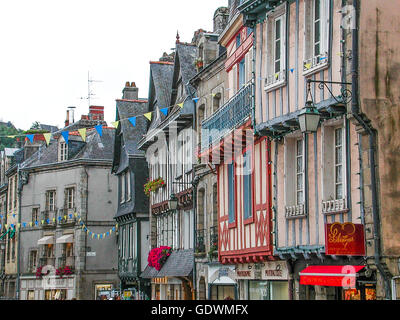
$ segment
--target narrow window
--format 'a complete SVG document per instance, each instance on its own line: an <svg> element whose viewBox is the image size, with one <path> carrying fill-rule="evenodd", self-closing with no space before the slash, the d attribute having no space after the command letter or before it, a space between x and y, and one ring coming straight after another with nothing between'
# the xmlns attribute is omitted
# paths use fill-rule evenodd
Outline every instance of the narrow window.
<svg viewBox="0 0 400 320"><path fill-rule="evenodd" d="M239 63L239 78L238 76L239 84L239 89L243 87L245 84L246 71L245 70L245 58L243 58Z"/></svg>
<svg viewBox="0 0 400 320"><path fill-rule="evenodd" d="M229 219L229 223L234 223L235 221L235 202L234 185L235 181L234 174L234 164L232 160L232 163L227 165L228 177L228 207Z"/></svg>
<svg viewBox="0 0 400 320"><path fill-rule="evenodd" d="M244 219L248 219L248 218L252 217L252 157L251 150L245 152L243 156L244 160L243 169L243 184L244 204Z"/></svg>
<svg viewBox="0 0 400 320"><path fill-rule="evenodd" d="M74 188L67 188L66 192L67 200L67 209L73 209L74 207L74 190L75 192Z"/></svg>
<svg viewBox="0 0 400 320"><path fill-rule="evenodd" d="M320 55L321 51L321 4L320 0L314 0L314 8L313 13L314 17L313 22L313 34L314 56L316 56Z"/></svg>
<svg viewBox="0 0 400 320"><path fill-rule="evenodd" d="M63 161L67 160L68 148L67 144L65 143L60 143L60 161Z"/></svg>
<svg viewBox="0 0 400 320"><path fill-rule="evenodd" d="M119 190L121 190L120 195L121 198L120 203L124 203L125 201L125 173L122 173L120 176L120 185L121 189Z"/></svg>
<svg viewBox="0 0 400 320"><path fill-rule="evenodd" d="M56 192L54 191L47 191L46 196L46 210L49 211L54 211L55 209L55 200Z"/></svg>
<svg viewBox="0 0 400 320"><path fill-rule="evenodd" d="M33 208L32 210L32 214L31 221L34 226L35 222L39 220L39 208Z"/></svg>
<svg viewBox="0 0 400 320"><path fill-rule="evenodd" d="M335 130L335 199L343 199L344 196L343 191L343 128L339 128Z"/></svg>
<svg viewBox="0 0 400 320"><path fill-rule="evenodd" d="M281 17L275 20L275 24L274 51L274 72L278 74L281 70L281 66L282 36L282 17Z"/></svg>
<svg viewBox="0 0 400 320"><path fill-rule="evenodd" d="M304 179L303 150L303 140L297 140L296 143L296 205L299 205L304 203Z"/></svg>

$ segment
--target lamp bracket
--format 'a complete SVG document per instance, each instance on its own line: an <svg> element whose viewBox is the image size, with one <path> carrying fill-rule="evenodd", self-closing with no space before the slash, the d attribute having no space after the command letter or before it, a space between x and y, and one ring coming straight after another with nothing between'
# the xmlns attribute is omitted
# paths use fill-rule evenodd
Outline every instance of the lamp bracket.
<svg viewBox="0 0 400 320"><path fill-rule="evenodd" d="M337 103L342 103L346 104L351 101L352 95L352 94L351 90L347 89L346 85L351 85L351 83L347 82L324 81L318 80L317 80L307 79L307 83L308 91L310 91L310 87L311 83L317 83L320 90L322 90L326 88ZM340 93L339 99L336 98L328 84L335 85L340 85L342 86L341 91L341 95Z"/></svg>

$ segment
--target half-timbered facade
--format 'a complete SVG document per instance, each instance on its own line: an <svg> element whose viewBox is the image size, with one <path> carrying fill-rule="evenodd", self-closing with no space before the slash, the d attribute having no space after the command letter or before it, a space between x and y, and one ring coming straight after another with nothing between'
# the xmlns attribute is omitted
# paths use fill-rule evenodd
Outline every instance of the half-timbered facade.
<svg viewBox="0 0 400 320"><path fill-rule="evenodd" d="M252 28L243 25L243 17L238 10L239 1L230 1L229 9L230 13L228 24L219 37L219 43L227 49L227 55L224 66L227 77L225 85L225 103L217 110L202 122L201 147L202 156L209 162L215 164L217 168L218 194L218 211L219 243L218 248L219 260L222 264L235 265L235 277L240 287L235 297L245 299L257 299L262 296L266 285L270 285L267 279L273 280L266 275L265 268L274 268L278 265L273 256L272 239L270 176L270 143L265 137L253 137L253 124L255 120L254 105L253 81L254 67L254 37ZM286 264L282 263L283 269Z"/></svg>
<svg viewBox="0 0 400 320"><path fill-rule="evenodd" d="M336 233L345 233L346 227L355 231L361 225L361 237L355 244L364 247L363 215L360 205L360 178L355 174L359 169L359 140L355 126L346 115L346 106L350 100L346 75L350 62L342 25L342 0L256 1L250 0L243 3L239 8L243 14L246 25L253 27L255 46L254 92L256 121L254 128L256 136L267 137L271 145L270 151L273 219L275 223L271 231L274 235L274 255L287 260L293 280L289 287L290 299L341 299L349 296L350 291L342 290L342 282L333 283L331 275L343 272L341 268L347 266L354 276L366 275L363 253L337 250L329 251L335 242L340 242ZM307 101L318 110L321 124L315 132L302 132L300 119ZM373 276L356 284L362 295L374 285Z"/></svg>

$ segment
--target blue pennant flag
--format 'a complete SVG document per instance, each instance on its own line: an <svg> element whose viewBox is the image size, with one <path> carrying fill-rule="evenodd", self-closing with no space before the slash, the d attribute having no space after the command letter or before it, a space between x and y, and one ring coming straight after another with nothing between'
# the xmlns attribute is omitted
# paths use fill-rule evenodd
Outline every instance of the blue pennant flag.
<svg viewBox="0 0 400 320"><path fill-rule="evenodd" d="M196 98L191 99L196 103L197 103L197 101L201 98L196 97Z"/></svg>
<svg viewBox="0 0 400 320"><path fill-rule="evenodd" d="M69 218L72 219L72 214L69 214Z"/></svg>
<svg viewBox="0 0 400 320"><path fill-rule="evenodd" d="M93 232L89 231L89 235L92 235L92 233Z"/></svg>
<svg viewBox="0 0 400 320"><path fill-rule="evenodd" d="M26 227L26 223L24 221L23 226L24 227Z"/></svg>
<svg viewBox="0 0 400 320"><path fill-rule="evenodd" d="M46 223L49 224L50 222L50 220L48 219L46 219Z"/></svg>
<svg viewBox="0 0 400 320"><path fill-rule="evenodd" d="M102 130L103 126L101 124L96 126L95 127L95 128L99 135L102 136Z"/></svg>
<svg viewBox="0 0 400 320"><path fill-rule="evenodd" d="M13 218L15 218L15 214L13 214Z"/></svg>
<svg viewBox="0 0 400 320"><path fill-rule="evenodd" d="M113 226L112 231L115 231L115 227L114 228Z"/></svg>
<svg viewBox="0 0 400 320"><path fill-rule="evenodd" d="M165 115L167 115L168 111L168 107L160 109L161 112Z"/></svg>
<svg viewBox="0 0 400 320"><path fill-rule="evenodd" d="M62 135L66 144L68 144L69 131L65 131L61 132Z"/></svg>
<svg viewBox="0 0 400 320"><path fill-rule="evenodd" d="M102 239L102 234L100 234L100 238Z"/></svg>
<svg viewBox="0 0 400 320"><path fill-rule="evenodd" d="M26 137L31 141L29 142L33 143L34 135L35 134L27 134Z"/></svg>
<svg viewBox="0 0 400 320"><path fill-rule="evenodd" d="M59 215L58 220L61 221L62 219L61 215L60 217Z"/></svg>
<svg viewBox="0 0 400 320"><path fill-rule="evenodd" d="M295 68L291 68L290 70L292 74L294 70L294 69Z"/></svg>
<svg viewBox="0 0 400 320"><path fill-rule="evenodd" d="M11 228L14 228L14 224L11 224Z"/></svg>
<svg viewBox="0 0 400 320"><path fill-rule="evenodd" d="M35 221L35 225L38 225L38 221Z"/></svg>
<svg viewBox="0 0 400 320"><path fill-rule="evenodd" d="M107 232L106 235L109 236L109 232Z"/></svg>
<svg viewBox="0 0 400 320"><path fill-rule="evenodd" d="M129 118L129 120L133 126L136 126L136 117L133 117Z"/></svg>

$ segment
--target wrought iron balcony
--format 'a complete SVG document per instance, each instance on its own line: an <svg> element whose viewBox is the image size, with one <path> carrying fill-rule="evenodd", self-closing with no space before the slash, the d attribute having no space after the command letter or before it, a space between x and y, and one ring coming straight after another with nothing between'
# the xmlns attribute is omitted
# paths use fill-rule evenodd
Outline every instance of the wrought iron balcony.
<svg viewBox="0 0 400 320"><path fill-rule="evenodd" d="M74 214L76 211L75 207L74 209L72 209L63 208L58 210L58 223L61 225L74 224L76 221Z"/></svg>
<svg viewBox="0 0 400 320"><path fill-rule="evenodd" d="M57 209L53 209L55 210L50 210L42 211L41 214L41 220L45 221L44 222L43 227L52 227L56 226Z"/></svg>
<svg viewBox="0 0 400 320"><path fill-rule="evenodd" d="M63 267L69 266L73 271L75 268L75 257L73 256L66 256L64 255L58 258L58 265L59 269L61 267L65 268Z"/></svg>
<svg viewBox="0 0 400 320"><path fill-rule="evenodd" d="M299 204L301 205L297 205L287 206L285 208L285 214L286 218L294 218L303 217L306 215L305 208L304 204Z"/></svg>
<svg viewBox="0 0 400 320"><path fill-rule="evenodd" d="M198 253L205 253L205 229L197 229L196 232L196 245L195 252Z"/></svg>
<svg viewBox="0 0 400 320"><path fill-rule="evenodd" d="M210 227L210 250L208 254L210 259L211 261L213 257L217 257L218 255L218 227L216 226L212 227Z"/></svg>
<svg viewBox="0 0 400 320"><path fill-rule="evenodd" d="M235 96L234 96L225 104L209 117L202 122L201 131L201 151L203 152L217 143L223 138L232 130L243 124L250 115L251 109L251 84L248 84L240 89Z"/></svg>

